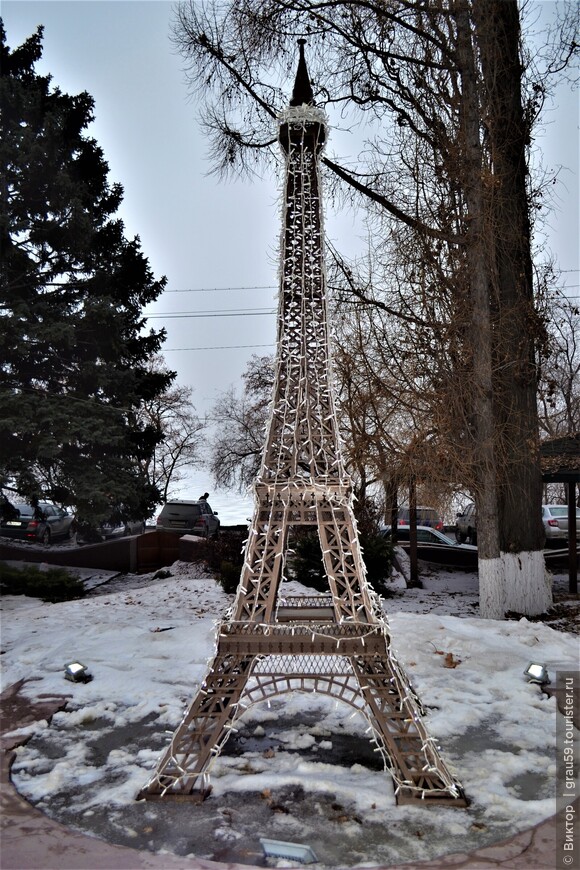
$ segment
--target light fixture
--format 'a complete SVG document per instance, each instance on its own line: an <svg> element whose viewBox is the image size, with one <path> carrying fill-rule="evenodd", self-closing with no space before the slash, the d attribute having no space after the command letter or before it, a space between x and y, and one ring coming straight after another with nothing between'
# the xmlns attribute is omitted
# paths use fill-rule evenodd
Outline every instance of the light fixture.
<svg viewBox="0 0 580 870"><path fill-rule="evenodd" d="M530 662L524 672L524 674L529 682L544 685L551 682L546 666L540 663Z"/></svg>
<svg viewBox="0 0 580 870"><path fill-rule="evenodd" d="M319 861L310 846L301 844L269 839L265 838L260 838L260 843L264 852L265 857L270 857L283 858L300 862L306 864L314 863Z"/></svg>
<svg viewBox="0 0 580 870"><path fill-rule="evenodd" d="M94 678L89 672L87 667L83 664L77 661L73 661L65 666L65 679L73 682L88 683Z"/></svg>

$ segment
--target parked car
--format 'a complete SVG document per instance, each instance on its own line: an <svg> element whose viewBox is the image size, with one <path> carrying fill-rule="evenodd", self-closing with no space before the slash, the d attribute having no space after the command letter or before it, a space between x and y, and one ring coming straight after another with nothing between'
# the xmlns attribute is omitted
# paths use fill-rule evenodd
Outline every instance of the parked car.
<svg viewBox="0 0 580 870"><path fill-rule="evenodd" d="M175 532L182 535L191 534L209 538L217 536L220 526L220 520L205 499L195 501L177 500L167 501L157 519L156 530Z"/></svg>
<svg viewBox="0 0 580 870"><path fill-rule="evenodd" d="M429 563L436 564L454 569L459 568L466 570L477 570L478 562L477 547L469 544L460 544L438 530L428 526L417 526L417 555L419 560ZM397 535L398 543L404 550L409 551L410 547L410 525L397 526ZM383 535L390 536L392 527L388 526L381 531Z"/></svg>
<svg viewBox="0 0 580 870"><path fill-rule="evenodd" d="M110 522L102 523L100 527L100 532L102 537L107 540L121 537L144 534L145 530L145 522L142 520L128 520L118 523Z"/></svg>
<svg viewBox="0 0 580 870"><path fill-rule="evenodd" d="M47 545L57 539L71 539L76 531L76 518L63 509L47 502L39 502L36 507L27 504L15 505L18 515L4 516L0 522L0 535L7 537L38 542Z"/></svg>
<svg viewBox="0 0 580 870"><path fill-rule="evenodd" d="M542 505L542 519L547 543L555 541L562 541L564 544L568 539L568 505ZM577 533L580 532L580 509L576 508L576 521Z"/></svg>
<svg viewBox="0 0 580 870"><path fill-rule="evenodd" d="M470 503L462 512L457 514L456 518L455 535L458 542L463 543L467 541L473 544L477 544L477 522L476 507L474 503Z"/></svg>
<svg viewBox="0 0 580 870"><path fill-rule="evenodd" d="M434 544L456 548L460 548L472 551L478 549L474 546L469 544L461 544L454 540L435 528L417 525L417 544ZM403 543L408 543L410 540L410 525L399 525L397 528L397 541ZM391 527L387 526L381 531L384 536L390 536L391 532Z"/></svg>
<svg viewBox="0 0 580 870"><path fill-rule="evenodd" d="M417 521L417 525L425 526L434 528L443 532L444 526L442 520L437 511L433 508L425 506L417 506L416 511ZM410 507L401 507L398 512L398 526L408 525L410 522Z"/></svg>
<svg viewBox="0 0 580 870"><path fill-rule="evenodd" d="M138 520L124 520L118 519L118 513L116 519L110 519L99 524L94 524L91 522L80 522L77 534L77 542L84 544L94 544L127 536L143 534L145 531L145 521L140 519Z"/></svg>

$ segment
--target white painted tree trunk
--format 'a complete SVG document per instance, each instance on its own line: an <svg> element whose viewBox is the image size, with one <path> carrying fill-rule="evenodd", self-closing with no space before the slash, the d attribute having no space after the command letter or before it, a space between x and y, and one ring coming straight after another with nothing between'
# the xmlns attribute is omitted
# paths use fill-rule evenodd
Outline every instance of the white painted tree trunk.
<svg viewBox="0 0 580 870"><path fill-rule="evenodd" d="M552 603L551 578L546 569L542 551L531 551L515 554L502 552L499 558L491 559L479 559L479 580L480 614L483 618L503 619L507 611L529 616L533 616L546 612Z"/></svg>
<svg viewBox="0 0 580 870"><path fill-rule="evenodd" d="M479 583L479 598L480 616L484 618L501 620L505 618L505 583L503 565L501 557L495 558L480 558L478 563Z"/></svg>

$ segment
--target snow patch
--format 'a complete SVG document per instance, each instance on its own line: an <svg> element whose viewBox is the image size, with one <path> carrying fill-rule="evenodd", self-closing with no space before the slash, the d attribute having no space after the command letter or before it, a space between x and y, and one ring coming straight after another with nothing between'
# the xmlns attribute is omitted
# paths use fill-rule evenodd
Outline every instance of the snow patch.
<svg viewBox="0 0 580 870"><path fill-rule="evenodd" d="M390 777L380 767L340 760L339 750L345 734L370 752L365 719L349 707L324 696L296 693L250 708L238 722L252 742L252 752L218 757L212 773L213 795L201 808L164 802L144 803L135 800L205 673L215 645L215 624L233 601L209 576L199 576L199 566L175 563L170 578L137 577L114 580L85 599L49 605L21 596L3 597L3 678L6 685L33 676L21 689L28 697L71 691L69 708L54 715L51 725L34 723L32 741L18 749L12 775L20 792L52 816L117 842L138 844L160 854L178 842L172 826L181 818L186 852L206 857L211 839L228 849L256 838L256 815L286 839L307 840L330 866L343 865L345 853L356 866L423 860L505 838L550 816L554 812L556 702L522 677L529 660L540 656L551 673L576 667L578 638L525 619L508 622L477 618L477 575L446 571L423 572L423 588L397 591L382 605L389 614L392 649L419 694L426 711L426 725L473 802L468 811L396 806ZM95 679L86 685L65 683L61 663L77 657L87 664ZM226 802L232 809L229 822L218 810ZM293 582L292 594L309 591ZM458 664L444 667L448 652ZM171 631L155 632L156 626L171 626Z"/></svg>

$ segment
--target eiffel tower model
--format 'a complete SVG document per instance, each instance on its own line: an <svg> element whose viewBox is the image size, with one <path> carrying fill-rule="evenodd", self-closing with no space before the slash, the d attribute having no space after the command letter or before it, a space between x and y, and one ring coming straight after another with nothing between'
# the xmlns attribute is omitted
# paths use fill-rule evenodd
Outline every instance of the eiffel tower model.
<svg viewBox="0 0 580 870"><path fill-rule="evenodd" d="M352 485L341 456L331 374L325 280L319 158L326 136L326 114L315 106L304 54L304 40L299 41L300 55L291 105L279 116L279 139L286 161L281 248L281 276L274 395L261 469L255 483L255 509L236 598L218 633L216 653L204 681L139 798L204 799L210 791L208 771L241 714L251 705L294 691L320 692L350 705L366 717L371 735L394 781L396 802L467 806L463 790L447 768L423 724L421 705L390 649L389 631L378 598L368 586L352 506ZM283 598L279 595L290 529L296 526L317 528L330 594Z"/></svg>

